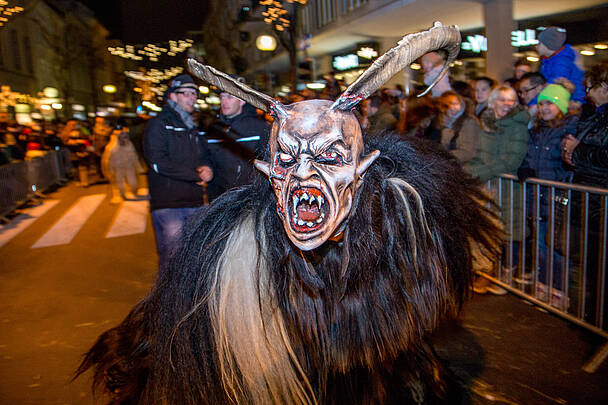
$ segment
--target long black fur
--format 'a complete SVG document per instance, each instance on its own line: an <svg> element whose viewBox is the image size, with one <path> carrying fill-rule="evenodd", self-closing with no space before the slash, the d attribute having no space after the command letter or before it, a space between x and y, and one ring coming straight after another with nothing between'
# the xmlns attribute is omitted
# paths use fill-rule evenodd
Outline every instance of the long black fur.
<svg viewBox="0 0 608 405"><path fill-rule="evenodd" d="M276 213L276 201L267 180L260 176L253 185L226 193L211 205L206 215L195 217L185 229L182 246L147 297L136 306L121 325L104 333L85 356L77 374L93 368L95 387L102 387L111 394L111 404L220 404L233 403L223 388L218 372L218 363L206 300L213 285L213 271L231 233L247 216L255 218L256 236L260 251L265 238L267 247L263 254L270 267L269 288L273 289L293 345L320 404L370 404L455 403L440 364L423 338L442 319L456 314L467 295L471 281L471 241L481 242L492 254L497 254L501 235L492 214L478 203L488 200L480 191L479 183L464 172L450 155L425 142L386 135L366 140L366 153L377 148L382 154L370 167L358 192L341 242L329 242L312 252L301 252L290 243ZM388 178L400 178L410 184L421 196L430 234L420 234L416 246L408 235L403 206ZM431 263L441 263L439 276ZM418 249L417 266L412 253L414 247Z"/></svg>

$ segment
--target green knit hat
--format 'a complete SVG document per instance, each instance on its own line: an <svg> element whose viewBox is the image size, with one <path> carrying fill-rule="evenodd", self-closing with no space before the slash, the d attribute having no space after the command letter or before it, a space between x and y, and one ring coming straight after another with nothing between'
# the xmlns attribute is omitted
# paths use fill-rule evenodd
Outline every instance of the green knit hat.
<svg viewBox="0 0 608 405"><path fill-rule="evenodd" d="M561 110L564 115L568 112L568 106L570 98L570 94L565 88L560 85L554 84L550 84L544 88L538 96L537 100L539 104L541 100L547 100L553 103Z"/></svg>

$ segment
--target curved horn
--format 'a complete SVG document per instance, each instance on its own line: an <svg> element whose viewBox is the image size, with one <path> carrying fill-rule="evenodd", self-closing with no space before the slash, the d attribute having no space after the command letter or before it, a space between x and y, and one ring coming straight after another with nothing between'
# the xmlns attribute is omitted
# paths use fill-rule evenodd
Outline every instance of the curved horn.
<svg viewBox="0 0 608 405"><path fill-rule="evenodd" d="M191 73L197 77L217 87L223 91L243 100L257 108L281 118L287 117L287 113L284 109L282 104L266 94L259 92L244 84L234 79L225 73L218 70L208 65L204 65L191 58L188 61L188 66Z"/></svg>
<svg viewBox="0 0 608 405"><path fill-rule="evenodd" d="M456 58L460 48L461 38L459 29L455 26L443 26L440 22L435 22L434 26L426 31L407 35L400 40L397 46L391 49L379 58L353 83L347 89L334 103L331 107L332 109L349 110L353 108L360 102L372 94L398 72L423 55L432 51L443 49L448 52L448 57L441 72L423 94L429 91L446 73L449 66Z"/></svg>

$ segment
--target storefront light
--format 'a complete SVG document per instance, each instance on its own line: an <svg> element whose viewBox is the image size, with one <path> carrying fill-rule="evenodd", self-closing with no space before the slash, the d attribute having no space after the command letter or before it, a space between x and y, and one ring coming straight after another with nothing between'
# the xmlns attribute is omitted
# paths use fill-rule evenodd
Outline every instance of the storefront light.
<svg viewBox="0 0 608 405"><path fill-rule="evenodd" d="M111 84L108 84L103 86L103 91L110 94L114 93L117 91L116 86L115 86Z"/></svg>
<svg viewBox="0 0 608 405"><path fill-rule="evenodd" d="M606 44L598 44L594 45L595 50L596 49L603 50L608 49L608 45Z"/></svg>
<svg viewBox="0 0 608 405"><path fill-rule="evenodd" d="M44 104L40 105L40 107L41 110L45 110L47 111L52 109L53 108L49 105Z"/></svg>
<svg viewBox="0 0 608 405"><path fill-rule="evenodd" d="M54 109L57 110L61 110L63 107L61 103L54 103L50 106Z"/></svg>
<svg viewBox="0 0 608 405"><path fill-rule="evenodd" d="M595 55L595 51L590 49L587 49L580 51L581 54L587 56L591 56Z"/></svg>
<svg viewBox="0 0 608 405"><path fill-rule="evenodd" d="M538 62L540 59L538 57L534 56L527 56L526 59L531 62Z"/></svg>
<svg viewBox="0 0 608 405"><path fill-rule="evenodd" d="M317 82L306 83L306 87L313 90L320 90L325 88L325 83Z"/></svg>
<svg viewBox="0 0 608 405"><path fill-rule="evenodd" d="M256 38L256 46L259 50L264 51L273 51L276 49L277 43L276 39L272 36L268 35L261 35Z"/></svg>
<svg viewBox="0 0 608 405"><path fill-rule="evenodd" d="M421 65L417 63L412 63L410 66L411 69L415 70L419 70L421 69Z"/></svg>
<svg viewBox="0 0 608 405"><path fill-rule="evenodd" d="M199 92L202 94L208 94L210 90L209 89L207 86L199 86Z"/></svg>

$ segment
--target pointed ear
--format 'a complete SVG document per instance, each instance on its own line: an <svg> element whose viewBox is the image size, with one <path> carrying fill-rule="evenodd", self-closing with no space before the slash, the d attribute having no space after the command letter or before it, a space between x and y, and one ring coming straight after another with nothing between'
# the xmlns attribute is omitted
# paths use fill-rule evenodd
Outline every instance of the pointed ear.
<svg viewBox="0 0 608 405"><path fill-rule="evenodd" d="M270 177L270 164L267 162L261 160L255 159L254 162L254 166L268 177Z"/></svg>
<svg viewBox="0 0 608 405"><path fill-rule="evenodd" d="M362 178L365 173L370 166L380 155L380 151L376 150L375 150L370 153L362 158L359 163L358 167L356 169L356 173L359 178Z"/></svg>

